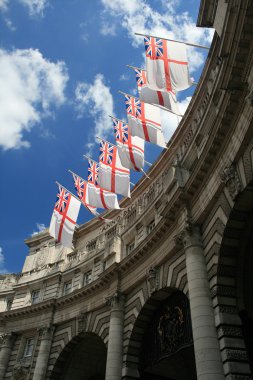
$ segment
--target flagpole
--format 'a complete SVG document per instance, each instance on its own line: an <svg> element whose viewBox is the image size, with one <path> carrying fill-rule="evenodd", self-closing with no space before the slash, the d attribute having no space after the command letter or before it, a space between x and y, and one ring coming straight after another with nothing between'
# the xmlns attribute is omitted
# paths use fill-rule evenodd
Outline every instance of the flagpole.
<svg viewBox="0 0 253 380"><path fill-rule="evenodd" d="M147 71L143 68L142 68L130 65L127 64L126 67L130 68L134 70L137 70L135 69L140 70Z"/></svg>
<svg viewBox="0 0 253 380"><path fill-rule="evenodd" d="M68 172L69 172L74 175L78 176L80 178L86 183L88 183L88 181L84 180L81 176L74 172L69 169L68 168Z"/></svg>
<svg viewBox="0 0 253 380"><path fill-rule="evenodd" d="M82 156L84 157L88 160L92 160L94 162L99 165L100 164L96 161L92 159L85 155ZM134 186L136 185L134 183L130 181L130 183L133 187ZM102 139L96 136L98 138L103 141L106 141Z"/></svg>
<svg viewBox="0 0 253 380"><path fill-rule="evenodd" d="M161 39L168 41L180 43L190 46L194 47L201 48L208 50L210 50L210 48L206 46L195 44L190 43L183 41L176 40L165 38L160 37L151 35L143 34L139 33L135 33L135 35L147 37L151 37Z"/></svg>
<svg viewBox="0 0 253 380"><path fill-rule="evenodd" d="M152 103L151 105L160 109L162 109L168 112L182 117L184 115L178 114L176 113L170 110L169 110L165 107ZM119 93L125 96L126 95L134 98L138 100L141 100L138 97L131 95L127 93L123 92L119 90L118 89L118 93ZM144 102L143 102L143 103L147 104Z"/></svg>
<svg viewBox="0 0 253 380"><path fill-rule="evenodd" d="M114 119L123 123L127 125L127 122L113 116L109 115L108 116L112 119Z"/></svg>
<svg viewBox="0 0 253 380"><path fill-rule="evenodd" d="M108 141L103 139L98 136L95 137L98 138L98 139L108 143L109 144L113 145L114 147L118 148L117 145L113 144L114 143L108 142ZM145 160L144 161L147 165L151 166L153 165ZM142 171L142 169L139 170ZM143 172L146 174L144 171Z"/></svg>
<svg viewBox="0 0 253 380"><path fill-rule="evenodd" d="M59 186L60 186L73 196L77 200L81 203L82 203L80 199L77 197L65 187L62 185L57 181L54 182Z"/></svg>

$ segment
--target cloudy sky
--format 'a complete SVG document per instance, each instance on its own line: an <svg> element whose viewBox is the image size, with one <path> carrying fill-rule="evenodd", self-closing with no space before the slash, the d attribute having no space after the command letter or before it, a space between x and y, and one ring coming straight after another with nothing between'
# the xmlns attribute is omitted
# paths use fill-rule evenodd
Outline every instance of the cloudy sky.
<svg viewBox="0 0 253 380"><path fill-rule="evenodd" d="M87 177L87 164L81 156L88 153L96 160L98 159L98 144L94 136L98 135L114 142L111 120L107 115L112 115L125 120L125 109L123 97L118 90L136 95L135 75L126 65L144 67L145 63L144 57L143 38L135 36L135 32L143 33L208 45L212 39L212 30L195 27L199 5L199 0L19 0L0 0L0 128L1 198L2 203L0 245L0 272L16 272L21 271L24 259L28 252L23 240L49 225L57 190L55 179L74 192L72 179L67 170L71 169L85 178ZM205 61L205 50L189 48L189 57L191 74L197 82ZM162 117L165 134L168 141L179 121L167 112L163 112ZM195 89L191 89L180 93L178 98L183 113L186 108ZM149 145L146 160L153 162L162 150L158 147ZM83 208L78 219L79 224L89 220L92 216ZM132 175L130 181L137 182L140 176Z"/></svg>

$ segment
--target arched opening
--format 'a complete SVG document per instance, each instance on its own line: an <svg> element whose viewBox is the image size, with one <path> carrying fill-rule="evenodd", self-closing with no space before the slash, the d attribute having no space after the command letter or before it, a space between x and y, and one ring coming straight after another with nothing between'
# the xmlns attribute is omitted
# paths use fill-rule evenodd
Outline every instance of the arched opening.
<svg viewBox="0 0 253 380"><path fill-rule="evenodd" d="M197 380L196 372L191 323L189 303L188 299L183 292L176 290L164 289L155 293L147 302L140 313L136 321L132 336L132 342L130 342L129 353L131 358L133 350L131 346L136 346L136 339L139 339L139 348L136 354L136 360L138 368L136 378L143 380ZM128 366L133 366L129 362ZM140 329L142 330L141 336Z"/></svg>
<svg viewBox="0 0 253 380"><path fill-rule="evenodd" d="M247 363L250 372L253 373L253 279L252 271L253 269L253 254L252 250L253 244L253 184L251 183L237 197L233 208L230 214L223 236L220 252L217 273L217 298L220 311L224 313L221 319L221 329L222 333L221 338L222 344L229 353L238 352L237 356L230 355L230 357L226 358L227 363L230 362L229 373L240 373L242 367L245 374Z"/></svg>
<svg viewBox="0 0 253 380"><path fill-rule="evenodd" d="M253 205L252 208L248 213L246 225L244 231L242 235L242 239L240 243L241 248L239 252L238 265L239 269L237 275L237 291L238 299L237 303L238 305L239 315L241 319L242 325L242 330L249 361L249 364L251 369L251 373L253 373L253 295L253 277L252 273L253 267ZM252 196L253 198L253 191Z"/></svg>
<svg viewBox="0 0 253 380"><path fill-rule="evenodd" d="M86 333L76 337L66 346L56 362L51 378L53 380L105 380L106 357L107 353L105 344L100 337L92 333Z"/></svg>

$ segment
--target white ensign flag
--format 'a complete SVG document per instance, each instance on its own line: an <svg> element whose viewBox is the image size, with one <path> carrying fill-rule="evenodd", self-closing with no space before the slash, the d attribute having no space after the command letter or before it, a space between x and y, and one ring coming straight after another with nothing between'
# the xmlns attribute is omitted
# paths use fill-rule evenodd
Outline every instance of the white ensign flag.
<svg viewBox="0 0 253 380"><path fill-rule="evenodd" d="M73 235L78 215L80 208L81 202L74 197L74 196L61 186L59 187L57 198L53 212L49 229L49 234L62 244L64 247L72 248L72 243Z"/></svg>

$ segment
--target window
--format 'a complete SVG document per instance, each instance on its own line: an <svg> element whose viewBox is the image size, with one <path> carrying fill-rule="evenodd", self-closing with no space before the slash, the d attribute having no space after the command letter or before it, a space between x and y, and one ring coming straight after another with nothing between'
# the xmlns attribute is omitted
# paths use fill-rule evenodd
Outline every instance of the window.
<svg viewBox="0 0 253 380"><path fill-rule="evenodd" d="M83 284L84 286L90 283L92 278L92 271L87 271L89 272L84 273L83 280Z"/></svg>
<svg viewBox="0 0 253 380"><path fill-rule="evenodd" d="M12 305L13 301L12 299L7 299L6 302L6 309L7 311L11 310Z"/></svg>
<svg viewBox="0 0 253 380"><path fill-rule="evenodd" d="M135 241L130 242L128 245L127 243L126 250L127 255L128 254L134 250L135 246Z"/></svg>
<svg viewBox="0 0 253 380"><path fill-rule="evenodd" d="M38 304L36 303L40 302L40 290L34 290L36 291L32 291L31 296L31 303L32 305L34 304Z"/></svg>
<svg viewBox="0 0 253 380"><path fill-rule="evenodd" d="M34 339L32 338L28 338L30 339L26 339L25 347L24 352L24 357L31 357L33 352L34 344Z"/></svg>
<svg viewBox="0 0 253 380"><path fill-rule="evenodd" d="M155 220L153 220L147 225L146 229L148 235L155 227Z"/></svg>
<svg viewBox="0 0 253 380"><path fill-rule="evenodd" d="M72 281L67 281L69 282L65 282L64 285L63 291L63 295L67 295L67 294L71 293L72 289Z"/></svg>

